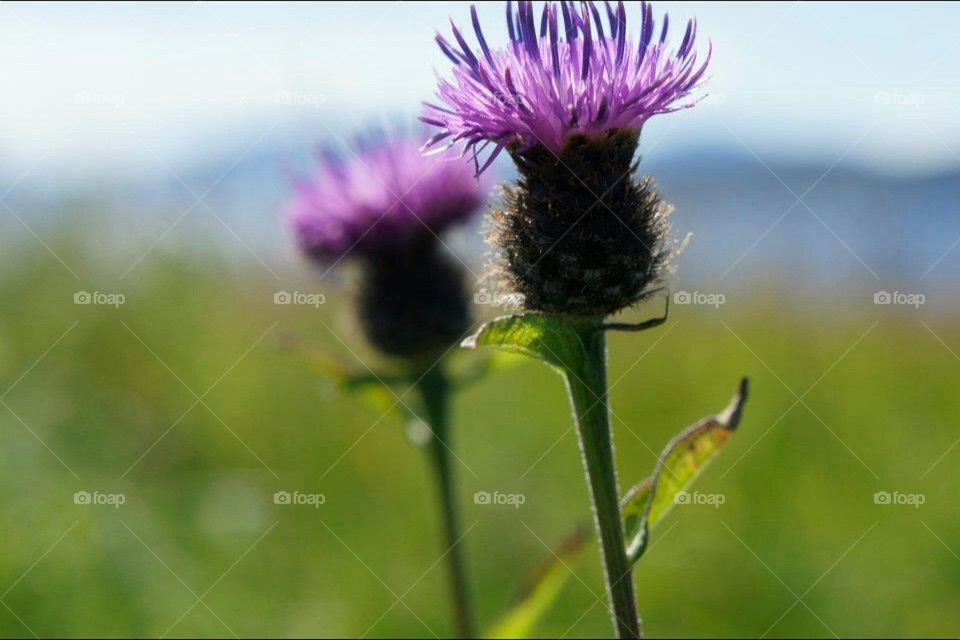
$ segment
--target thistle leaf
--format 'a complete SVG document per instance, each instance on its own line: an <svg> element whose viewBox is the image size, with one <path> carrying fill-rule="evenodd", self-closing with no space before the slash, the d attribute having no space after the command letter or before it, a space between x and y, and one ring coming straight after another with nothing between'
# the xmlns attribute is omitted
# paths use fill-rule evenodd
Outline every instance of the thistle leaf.
<svg viewBox="0 0 960 640"><path fill-rule="evenodd" d="M680 434L666 447L652 476L632 488L626 495L622 504L625 532L628 542L627 553L629 561L633 564L642 556L647 546L650 531L667 515L674 505L677 495L686 490L712 459L721 451L739 424L748 394L748 381L744 377L737 392L726 409L717 415L703 419Z"/></svg>
<svg viewBox="0 0 960 640"><path fill-rule="evenodd" d="M409 419L409 413L402 402L398 402L399 389L409 386L410 378L407 374L363 372L354 370L341 359L325 350L297 344L297 349L314 372L321 378L340 392L352 396L372 410L380 414L392 411L397 413L405 419Z"/></svg>
<svg viewBox="0 0 960 640"><path fill-rule="evenodd" d="M624 525L625 537L628 541L628 551L634 538L643 530L643 520L650 500L653 483L651 476L633 486L626 494L621 501L621 511Z"/></svg>
<svg viewBox="0 0 960 640"><path fill-rule="evenodd" d="M453 358L454 364L451 373L453 384L460 389L468 387L489 375L500 373L511 369L524 360L522 356L504 351L490 352L486 357L478 357L471 353L469 358Z"/></svg>
<svg viewBox="0 0 960 640"><path fill-rule="evenodd" d="M537 625L556 600L571 574L570 565L576 562L590 537L590 528L585 526L578 529L563 542L530 576L516 603L496 621L490 631L486 634L486 638L526 638L532 635Z"/></svg>
<svg viewBox="0 0 960 640"><path fill-rule="evenodd" d="M540 360L559 370L581 370L584 357L584 352L580 332L583 326L595 325L599 327L599 321L591 319L576 319L564 316L535 313L523 313L495 319L483 325L477 333L463 341L461 346L472 349L482 346L491 346L510 353L520 354Z"/></svg>

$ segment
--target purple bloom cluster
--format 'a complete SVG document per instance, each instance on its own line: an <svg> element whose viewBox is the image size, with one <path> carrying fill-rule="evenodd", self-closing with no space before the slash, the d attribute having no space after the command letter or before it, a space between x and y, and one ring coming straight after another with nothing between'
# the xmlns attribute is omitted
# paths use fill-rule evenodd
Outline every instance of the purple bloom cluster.
<svg viewBox="0 0 960 640"><path fill-rule="evenodd" d="M295 195L288 211L288 218L300 248L310 256L324 262L334 261L349 254L364 255L406 246L417 239L439 233L454 223L463 221L479 210L484 200L484 191L475 179L470 164L459 157L424 156L419 149L421 141L413 136L359 143L346 158L327 150L321 151L314 175L295 180Z"/></svg>
<svg viewBox="0 0 960 640"><path fill-rule="evenodd" d="M560 154L572 133L594 136L613 129L639 130L649 117L692 106L696 100L687 100L703 78L711 54L699 65L695 50L696 22L689 21L678 49L669 49L667 41L669 18L665 15L658 34L651 6L642 2L642 20L638 42L628 36L625 5L604 3L607 29L594 2L545 4L537 27L532 2L520 1L515 13L511 2L506 3L510 48L490 49L483 35L475 7L471 8L473 26L479 45L479 53L469 46L459 29L451 22L455 45L439 34L435 38L444 54L455 64L452 80L441 80L437 94L440 104L427 103L422 121L440 130L426 144L429 149L445 140L449 146L464 140L480 172L503 150L524 150L539 144ZM479 166L479 154L491 144L493 148L483 166Z"/></svg>

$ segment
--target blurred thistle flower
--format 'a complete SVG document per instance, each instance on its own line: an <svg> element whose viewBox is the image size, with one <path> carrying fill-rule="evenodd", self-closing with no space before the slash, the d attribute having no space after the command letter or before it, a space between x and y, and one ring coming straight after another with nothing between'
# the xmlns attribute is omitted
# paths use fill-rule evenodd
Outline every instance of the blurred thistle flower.
<svg viewBox="0 0 960 640"><path fill-rule="evenodd" d="M484 201L484 188L475 180L469 163L460 158L425 156L419 151L420 140L412 136L382 137L358 141L347 158L328 149L321 150L314 175L295 180L295 195L288 209L288 219L301 251L329 269L344 259L354 259L362 268L358 315L365 334L373 345L389 356L420 361L447 349L462 337L471 323L462 267L446 253L438 235L457 223L462 223L479 211Z"/></svg>
<svg viewBox="0 0 960 640"><path fill-rule="evenodd" d="M374 256L380 252L400 248L425 236L440 234L453 224L467 220L483 204L484 194L463 162L452 158L426 158L418 149L420 142L417 138L402 136L391 139L382 137L359 140L347 158L330 148L321 148L314 175L295 179L296 194L289 210L289 217L301 250L323 263L331 263L350 255Z"/></svg>
<svg viewBox="0 0 960 640"><path fill-rule="evenodd" d="M528 310L602 317L643 300L656 284L671 254L667 218L671 208L662 202L651 179L639 179L634 158L643 124L652 116L694 106L693 94L702 81L710 56L700 65L695 51L696 23L688 22L680 45L675 50L668 47L668 19L666 15L656 38L652 6L642 3L639 39L628 37L625 5L605 5L606 31L596 4L564 2L545 5L536 29L532 2L519 2L516 15L507 3L510 49L491 50L483 37L475 7L471 8L473 27L480 45L480 56L473 52L458 29L452 26L457 48L438 34L437 41L445 55L454 62L453 81L440 80L438 95L441 105L427 103L422 121L441 130L428 140L425 148L464 141L479 175L504 148L509 152L520 170L520 182L506 190L506 208L494 213L491 240L501 253L493 285L522 295ZM480 154L491 144L494 148L481 166Z"/></svg>
<svg viewBox="0 0 960 640"><path fill-rule="evenodd" d="M399 374L421 398L418 424L428 427L429 435L423 442L429 451L438 489L454 618L460 637L474 637L471 605L462 548L458 514L455 505L454 468L448 403L458 381L448 375L443 359L471 328L470 300L461 263L448 252L439 234L479 212L487 195L483 184L476 180L471 165L461 157L423 156L418 136L379 136L358 141L345 156L322 149L313 175L300 178L295 183L296 192L287 212L299 248L328 271L345 259L360 267L357 312L359 324L370 343L385 355L402 360L404 371ZM391 386L375 373L376 382ZM405 409L409 406L391 389Z"/></svg>

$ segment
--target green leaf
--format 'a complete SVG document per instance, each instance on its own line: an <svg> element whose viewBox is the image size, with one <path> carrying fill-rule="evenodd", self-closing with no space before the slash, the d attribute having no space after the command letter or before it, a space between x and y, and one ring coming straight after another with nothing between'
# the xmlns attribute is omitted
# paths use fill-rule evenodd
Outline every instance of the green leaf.
<svg viewBox="0 0 960 640"><path fill-rule="evenodd" d="M470 349L482 346L491 346L510 353L520 354L540 360L560 370L568 369L576 371L581 369L585 353L581 339L581 332L584 327L593 326L600 327L600 321L595 319L582 319L564 316L534 313L523 313L496 319L484 325L477 333L463 341L462 346Z"/></svg>
<svg viewBox="0 0 960 640"><path fill-rule="evenodd" d="M374 411L381 414L389 412L399 413L404 419L409 419L411 413L404 402L398 400L402 395L393 385L399 383L383 377L378 378L372 375L351 375L342 379L339 384L340 388L359 399ZM410 380L404 379L405 384Z"/></svg>
<svg viewBox="0 0 960 640"><path fill-rule="evenodd" d="M621 510L624 524L625 538L630 541L642 530L643 521L650 498L653 484L652 478L648 477L644 481L633 486L621 500Z"/></svg>
<svg viewBox="0 0 960 640"><path fill-rule="evenodd" d="M539 621L555 602L570 575L571 570L570 565L576 562L590 537L588 527L581 527L566 539L530 576L516 603L497 621L486 635L487 638L523 638L530 637Z"/></svg>
<svg viewBox="0 0 960 640"><path fill-rule="evenodd" d="M637 485L629 491L622 505L625 530L628 541L628 560L634 564L643 554L647 546L650 531L667 515L674 505L677 495L686 490L712 459L721 451L739 424L748 394L748 380L743 378L738 391L726 409L717 415L706 418L681 433L666 447L652 477Z"/></svg>
<svg viewBox="0 0 960 640"><path fill-rule="evenodd" d="M451 371L452 382L459 389L465 388L481 380L486 376L507 371L525 360L523 356L503 351L493 351L482 357L472 353L468 354L469 358L452 358L453 364Z"/></svg>
<svg viewBox="0 0 960 640"><path fill-rule="evenodd" d="M409 419L409 412L403 403L397 400L398 396L402 396L401 390L411 382L410 376L405 374L364 372L354 370L341 359L320 348L298 344L297 351L304 357L310 368L324 380L334 385L338 391L350 395L380 414L392 411L398 413L405 419Z"/></svg>

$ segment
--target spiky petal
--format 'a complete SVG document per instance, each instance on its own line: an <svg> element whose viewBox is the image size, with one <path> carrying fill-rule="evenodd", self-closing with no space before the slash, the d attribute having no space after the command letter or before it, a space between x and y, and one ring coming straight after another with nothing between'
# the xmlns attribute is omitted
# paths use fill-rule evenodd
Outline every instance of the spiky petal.
<svg viewBox="0 0 960 640"><path fill-rule="evenodd" d="M689 21L678 49L671 49L667 41L668 21L665 16L659 37L654 40L655 24L651 6L642 2L642 20L637 41L628 34L624 3L606 7L606 30L594 3L549 2L543 8L537 30L532 1L520 1L515 12L511 3L506 4L510 47L491 50L481 30L475 6L471 8L472 23L481 55L476 54L455 24L452 28L454 43L438 34L436 39L442 51L454 64L452 79L441 79L437 92L438 104L426 103L423 121L439 130L426 146L451 145L463 141L474 158L479 174L504 148L521 152L540 144L559 154L573 135L597 136L612 129L639 131L650 117L692 106L696 101L694 94L704 76L711 53L700 63L695 48L696 22ZM492 145L489 156L482 160L479 154Z"/></svg>
<svg viewBox="0 0 960 640"><path fill-rule="evenodd" d="M439 234L451 225L464 221L479 210L484 200L483 186L477 183L468 162L456 157L425 156L419 151L420 141L414 136L362 141L344 155L338 155L329 149L321 150L314 174L295 180L295 195L288 209L288 219L300 248L310 256L322 262L332 262L348 255L369 256L378 252L400 249L422 238Z"/></svg>
<svg viewBox="0 0 960 640"><path fill-rule="evenodd" d="M355 258L360 267L356 311L359 325L370 343L384 355L411 362L432 364L437 356L458 343L470 326L470 306L462 265L446 251L439 235L451 225L464 221L480 210L485 194L484 185L475 180L471 165L460 157L423 156L416 136L363 140L343 156L322 150L314 175L296 180L296 192L287 214L300 250L326 266L344 258Z"/></svg>

